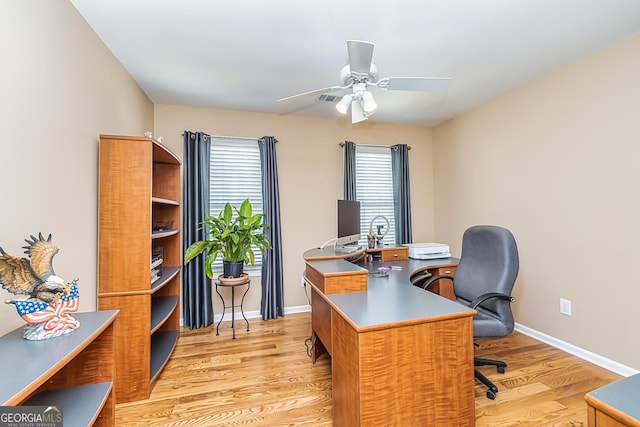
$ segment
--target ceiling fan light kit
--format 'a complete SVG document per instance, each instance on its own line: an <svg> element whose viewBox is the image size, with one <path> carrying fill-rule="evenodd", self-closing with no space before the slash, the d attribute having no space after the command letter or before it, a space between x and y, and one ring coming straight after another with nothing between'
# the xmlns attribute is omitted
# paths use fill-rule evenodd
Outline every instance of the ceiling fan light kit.
<svg viewBox="0 0 640 427"><path fill-rule="evenodd" d="M336 104L336 110L342 114L346 114L348 112L349 106L356 102L359 104L363 111L366 118L376 110L377 104L371 92L366 90L366 85L363 83L358 83L353 85L354 91L353 95L349 94L344 95L342 99Z"/></svg>
<svg viewBox="0 0 640 427"><path fill-rule="evenodd" d="M342 114L346 114L348 110L353 98L351 94L346 94L336 105L336 110Z"/></svg>
<svg viewBox="0 0 640 427"><path fill-rule="evenodd" d="M368 114L372 114L377 108L377 104L374 98L373 99L373 94L369 91L365 91L362 98L363 100L363 106L364 112Z"/></svg>
<svg viewBox="0 0 640 427"><path fill-rule="evenodd" d="M333 86L302 93L277 100L277 102L287 102L302 98L351 89L351 93L346 93L336 105L336 110L342 114L347 114L351 103L352 123L356 123L366 120L371 116L378 106L369 87L374 87L381 90L417 91L430 92L442 92L448 90L449 78L429 77L388 77L378 80L378 70L376 64L372 62L374 44L370 42L353 40L347 40L347 47L349 62L340 72L340 76L343 86Z"/></svg>

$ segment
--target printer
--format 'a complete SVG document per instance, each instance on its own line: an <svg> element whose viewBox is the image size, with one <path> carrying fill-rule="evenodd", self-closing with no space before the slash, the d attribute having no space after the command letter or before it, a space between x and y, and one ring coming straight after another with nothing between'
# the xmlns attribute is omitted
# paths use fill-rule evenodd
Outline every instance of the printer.
<svg viewBox="0 0 640 427"><path fill-rule="evenodd" d="M436 243L414 243L410 244L406 244L402 245L409 247L408 252L409 258L416 259L430 259L447 258L451 256L450 249L448 244Z"/></svg>

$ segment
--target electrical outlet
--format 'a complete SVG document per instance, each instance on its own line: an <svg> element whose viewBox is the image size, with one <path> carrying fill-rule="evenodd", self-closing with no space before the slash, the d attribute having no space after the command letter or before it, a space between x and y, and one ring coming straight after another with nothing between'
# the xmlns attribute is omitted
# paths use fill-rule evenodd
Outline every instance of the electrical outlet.
<svg viewBox="0 0 640 427"><path fill-rule="evenodd" d="M304 287L306 286L306 282L304 278L305 277L301 277L301 287L305 288Z"/></svg>
<svg viewBox="0 0 640 427"><path fill-rule="evenodd" d="M561 297L560 302L560 313L569 316L571 316L571 302L570 300L562 299Z"/></svg>

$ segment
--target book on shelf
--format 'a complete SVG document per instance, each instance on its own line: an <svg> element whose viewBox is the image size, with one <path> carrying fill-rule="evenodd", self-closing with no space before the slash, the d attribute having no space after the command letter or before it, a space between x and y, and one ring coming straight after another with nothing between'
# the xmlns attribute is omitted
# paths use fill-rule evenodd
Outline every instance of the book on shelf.
<svg viewBox="0 0 640 427"><path fill-rule="evenodd" d="M153 270L152 268L150 272L151 276L151 282L152 284L159 279L162 275L162 269L160 268L154 268Z"/></svg>
<svg viewBox="0 0 640 427"><path fill-rule="evenodd" d="M157 247L152 248L151 259L151 267L150 267L152 270L156 268L163 263L163 249L162 245Z"/></svg>
<svg viewBox="0 0 640 427"><path fill-rule="evenodd" d="M162 264L163 263L163 259L160 257L156 258L152 258L151 267L152 270L156 268Z"/></svg>

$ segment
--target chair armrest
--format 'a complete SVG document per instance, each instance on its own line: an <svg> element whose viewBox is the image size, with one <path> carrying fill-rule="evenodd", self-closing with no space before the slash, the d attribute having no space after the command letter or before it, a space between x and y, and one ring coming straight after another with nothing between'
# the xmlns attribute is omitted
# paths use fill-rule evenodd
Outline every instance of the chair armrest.
<svg viewBox="0 0 640 427"><path fill-rule="evenodd" d="M453 276L447 275L436 275L427 280L422 286L422 289L426 290L430 290L429 288L432 284L438 280L443 279L448 279L453 280L454 278Z"/></svg>
<svg viewBox="0 0 640 427"><path fill-rule="evenodd" d="M417 286L422 286L421 282L425 280L430 277L431 277L431 273L426 269L424 269L410 276L410 281L412 285Z"/></svg>
<svg viewBox="0 0 640 427"><path fill-rule="evenodd" d="M469 303L469 307L475 309L482 303L489 299L498 298L506 300L510 302L514 302L515 298L509 295L504 294L500 293L486 293L476 298Z"/></svg>

